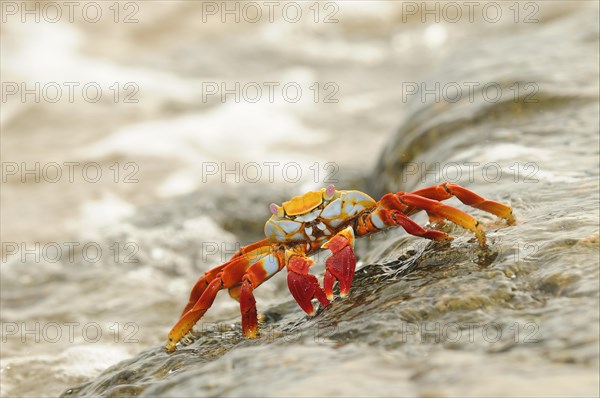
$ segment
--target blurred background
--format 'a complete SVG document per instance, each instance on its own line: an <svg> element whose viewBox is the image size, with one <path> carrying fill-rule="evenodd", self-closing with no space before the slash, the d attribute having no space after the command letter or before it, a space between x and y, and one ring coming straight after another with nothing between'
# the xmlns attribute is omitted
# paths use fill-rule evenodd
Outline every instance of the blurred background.
<svg viewBox="0 0 600 398"><path fill-rule="evenodd" d="M225 260L238 246L260 239L269 204L334 182L341 189L362 189L374 196L401 187L393 170L407 153L423 150L424 144L398 148L402 123L425 124L436 116L475 121L477 110L491 103L480 90L487 83L503 88L503 98L548 100L548 113L561 104L559 98L586 98L597 104L598 80L598 3L594 1L447 2L373 1L208 2L194 1L36 2L2 1L1 48L2 110L0 114L2 171L1 211L2 267L2 396L56 396L69 387L95 378L106 368L153 346L160 346L186 300L191 285L202 272ZM578 170L567 170L580 159L582 169L597 170L597 137L587 129L577 148L591 147L584 157L572 152L561 164L570 182L577 182ZM283 278L262 287L256 298L262 308L290 299ZM406 380L406 390L386 390L385 378L370 393L388 395L442 391L451 395L466 390L424 390ZM237 304L224 297L207 316L209 320L236 319ZM429 143L440 162L453 153L454 143L445 144L443 134ZM590 372L574 373L583 394L594 394L594 366ZM596 207L583 205L593 221L580 237L591 236L591 250L597 250ZM529 162L538 153L526 145L497 148ZM506 141L520 140L509 127L499 133ZM497 200L506 187L495 186L487 192ZM578 127L564 119L561 132L574 131ZM599 115L592 109L586 126L593 126ZM468 84L475 88L476 100L468 100ZM595 366L594 349L583 354ZM480 143L494 142L489 129ZM597 342L587 334L582 338L597 348ZM374 366L368 360L356 369ZM564 142L551 141L557 151ZM458 87L463 99L455 101Z"/></svg>

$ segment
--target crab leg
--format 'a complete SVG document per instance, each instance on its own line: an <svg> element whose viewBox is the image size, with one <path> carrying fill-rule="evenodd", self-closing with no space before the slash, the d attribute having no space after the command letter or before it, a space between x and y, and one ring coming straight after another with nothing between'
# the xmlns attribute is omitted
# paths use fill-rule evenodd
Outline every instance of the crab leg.
<svg viewBox="0 0 600 398"><path fill-rule="evenodd" d="M264 239L259 241L240 248L231 258L232 259L245 255L257 249L263 248L269 246L270 240L267 238Z"/></svg>
<svg viewBox="0 0 600 398"><path fill-rule="evenodd" d="M411 193L412 195L416 195L439 201L448 199L453 196L457 198L464 204L493 214L506 220L510 224L514 224L515 220L510 207L496 201L488 200L465 188L459 185L445 182L439 185L418 190Z"/></svg>
<svg viewBox="0 0 600 398"><path fill-rule="evenodd" d="M476 236L481 247L486 246L486 238L479 222L475 218L460 210L435 200L429 199L418 195L407 193L400 193L396 194L386 194L379 202L387 208L405 212L407 208L413 207L420 210L425 210L431 216L446 219L454 223L472 231Z"/></svg>
<svg viewBox="0 0 600 398"><path fill-rule="evenodd" d="M323 285L326 296L331 301L333 297L333 287L336 280L339 280L340 292L340 296L345 297L348 293L353 280L356 264L356 258L353 250L354 246L354 232L353 228L349 226L338 233L320 247L330 250L332 254L326 261L326 270L323 282Z"/></svg>
<svg viewBox="0 0 600 398"><path fill-rule="evenodd" d="M179 320L169 333L168 338L168 342L165 347L167 352L171 352L175 350L177 342L184 336L205 313L211 306L219 290L223 289L223 284L220 273L217 277L210 282L195 305L184 315Z"/></svg>
<svg viewBox="0 0 600 398"><path fill-rule="evenodd" d="M410 218L400 210L392 210L385 208L383 204L380 204L380 207L368 215L366 220L359 223L358 229L361 236L372 232L377 232L387 227L398 226L402 227L406 232L412 235L432 240L441 241L448 241L454 239L447 234L441 231L425 229Z"/></svg>
<svg viewBox="0 0 600 398"><path fill-rule="evenodd" d="M225 267L232 265L239 268L239 265L244 263L247 265L251 264L255 259L265 255L265 251L270 250L267 239L264 239L260 241L243 247L231 257L229 261L223 264L213 268L206 272L203 276L198 279L191 292L187 304L183 310L181 316L188 312L196 303L210 283L219 273L223 271ZM234 287L230 288L231 297L237 300L240 292L235 293L236 287L235 285Z"/></svg>
<svg viewBox="0 0 600 398"><path fill-rule="evenodd" d="M249 338L255 338L258 333L258 328L256 302L253 294L253 290L281 270L285 264L283 252L277 251L263 258L250 266L242 278L242 282L239 293L240 310L242 317L242 326L243 334Z"/></svg>
<svg viewBox="0 0 600 398"><path fill-rule="evenodd" d="M198 280L192 289L188 302L184 308L182 312L181 316L185 315L196 303L201 296L212 281L217 277L218 273L222 271L224 267L230 264L229 262L222 265L216 267L208 271L201 277Z"/></svg>
<svg viewBox="0 0 600 398"><path fill-rule="evenodd" d="M194 287L190 296L190 300L186 306L182 315L170 332L168 336L168 342L166 346L167 353L174 351L177 343L202 317L205 313L212 305L218 291L224 288L230 288L239 284L251 263L256 261L257 258L266 257L271 249L269 246L263 246L250 251L245 254L234 258L228 262L210 270L202 277L198 281Z"/></svg>
<svg viewBox="0 0 600 398"><path fill-rule="evenodd" d="M324 308L330 303L323 290L320 286L316 277L308 273L310 268L315 262L303 254L286 251L288 278L288 287L292 295L299 305L307 314L311 315L315 312L311 299L316 298Z"/></svg>

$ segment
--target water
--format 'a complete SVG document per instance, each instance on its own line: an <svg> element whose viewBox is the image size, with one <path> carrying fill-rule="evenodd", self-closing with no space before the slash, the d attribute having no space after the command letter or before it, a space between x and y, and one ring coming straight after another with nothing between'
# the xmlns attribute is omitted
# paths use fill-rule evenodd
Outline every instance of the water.
<svg viewBox="0 0 600 398"><path fill-rule="evenodd" d="M7 149L19 147L15 134L27 126L27 112L39 111L39 121L72 108L36 105L3 121L3 158L7 161L26 159L73 159L63 153L83 148L81 159L97 159L103 164L133 160L140 165L140 183L128 187L123 184L9 184L3 187L3 202L33 210L3 216L3 240L97 242L106 252L98 262L72 261L8 261L2 265L2 395L226 396L410 396L504 396L598 395L598 228L598 18L585 11L560 12L588 8L590 4L543 6L539 25L443 25L442 32L414 22L406 32L395 31L399 17L395 8L378 3L378 12L345 9L346 22L315 32L312 26L265 25L261 31L268 38L274 28L283 37L338 50L313 53L315 47L287 46L272 40L248 49L247 25L230 34L215 24L212 38L192 35L194 22L178 24L178 34L138 30L123 42L143 45L112 49L94 29L82 27L95 59L106 52L118 66L137 54L154 66L149 71L168 69L176 76L143 100L136 112L120 107L104 128L61 140L54 148L35 146L20 155ZM199 273L224 260L236 244L258 240L271 201L279 202L317 184L308 180L300 184L222 184L214 179L205 184L197 177L204 161L238 160L244 162L294 159L307 171L313 162L330 161L340 165L340 183L367 190L372 195L435 184L461 173L460 183L489 198L512 204L518 223L511 227L479 211L467 210L482 220L489 239L489 250L480 249L468 232L448 224L442 227L457 238L450 244L431 244L396 230L358 241L359 268L350 296L307 318L290 297L283 273L261 287L255 295L263 320L260 338L251 342L241 337L237 304L224 295L219 297L188 344L169 356L163 350L165 339ZM192 77L199 64L206 75L245 76L250 80L263 74L265 53L271 55L291 79L336 76L344 95L333 108L308 103L296 108L280 103L281 118L272 120L272 107L212 103L199 110ZM478 90L472 102L402 101L402 83L412 79L421 82L500 82L504 95L496 102L486 101ZM81 106L82 117L55 121L73 133L86 119L103 115L104 108ZM13 323L33 328L38 321L42 340L9 334L6 325ZM230 121L250 111L257 113L252 125ZM256 131L267 125L264 138L255 143L245 131ZM175 16L194 15L194 6L178 6ZM36 228L41 213L57 226ZM62 337L51 343L52 323L58 324ZM115 258L114 242L133 242L137 251L121 245ZM164 139L151 132L171 127L174 133ZM220 59L245 59L245 64L220 64ZM147 19L165 10L144 7ZM84 204L74 212L59 201ZM201 56L197 47L219 53L212 57ZM160 51L154 54L145 50L151 41ZM217 37L229 46L207 45ZM67 337L67 323L73 323L73 338ZM203 135L195 136L195 125L202 125ZM34 203L41 200L47 207L41 212ZM296 67L302 57L311 66ZM521 82L516 100L514 82ZM96 325L102 334L94 343Z"/></svg>

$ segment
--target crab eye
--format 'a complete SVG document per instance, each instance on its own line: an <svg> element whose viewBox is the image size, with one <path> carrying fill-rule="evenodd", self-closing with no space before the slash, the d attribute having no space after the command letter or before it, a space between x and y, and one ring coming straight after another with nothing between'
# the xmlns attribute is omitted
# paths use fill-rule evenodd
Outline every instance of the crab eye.
<svg viewBox="0 0 600 398"><path fill-rule="evenodd" d="M329 184L331 185L327 186L325 193L327 198L329 198L333 196L335 192L335 186L333 184Z"/></svg>
<svg viewBox="0 0 600 398"><path fill-rule="evenodd" d="M278 212L278 208L279 208L275 203L271 203L269 207L270 211L273 215L276 215Z"/></svg>

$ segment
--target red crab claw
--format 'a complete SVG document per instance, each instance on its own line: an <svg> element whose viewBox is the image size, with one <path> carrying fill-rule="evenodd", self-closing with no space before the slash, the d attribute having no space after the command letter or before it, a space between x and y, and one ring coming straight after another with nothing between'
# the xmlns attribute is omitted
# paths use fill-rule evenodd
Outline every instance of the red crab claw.
<svg viewBox="0 0 600 398"><path fill-rule="evenodd" d="M356 264L356 258L353 251L354 241L354 232L352 227L347 227L336 235L331 239L321 246L323 248L328 249L333 253L326 261L326 270L323 283L326 296L330 301L333 297L333 287L335 280L339 280L340 294L341 297L345 297L349 292L354 276Z"/></svg>
<svg viewBox="0 0 600 398"><path fill-rule="evenodd" d="M314 264L313 260L303 256L297 255L292 255L287 265L288 273L288 286L292 295L299 305L307 314L311 315L315 312L311 299L316 298L320 302L322 306L327 306L330 302L326 297L315 276L308 273L310 267Z"/></svg>

